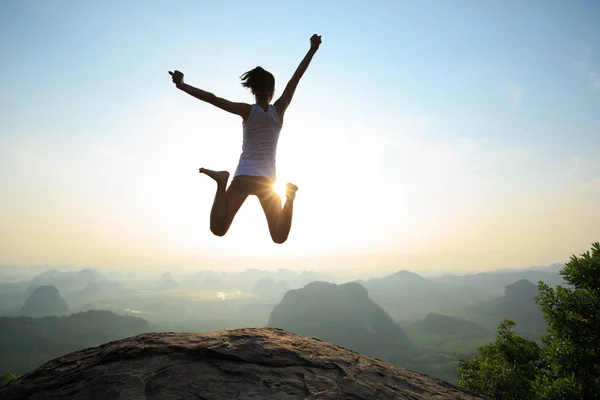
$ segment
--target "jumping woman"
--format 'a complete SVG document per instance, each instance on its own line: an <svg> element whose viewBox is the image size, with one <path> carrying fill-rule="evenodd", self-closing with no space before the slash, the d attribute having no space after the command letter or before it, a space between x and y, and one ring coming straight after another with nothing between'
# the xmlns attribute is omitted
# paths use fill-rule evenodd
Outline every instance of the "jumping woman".
<svg viewBox="0 0 600 400"><path fill-rule="evenodd" d="M255 98L255 104L237 103L218 97L213 94L184 83L183 74L179 71L169 72L177 88L199 99L231 113L238 115L242 118L243 132L242 152L231 184L227 187L230 174L228 171L215 171L200 167L199 172L211 177L217 184L217 188L210 216L210 230L219 237L226 234L236 214L249 195L256 195L264 211L272 240L276 243L283 243L287 240L291 226L293 211L293 204L298 187L290 183L286 184L286 202L282 209L281 199L273 189L276 178L276 154L278 139L282 126L285 113L292 99L297 86L321 43L321 36L315 34L310 39L310 48L285 88L282 96L271 105L275 88L275 80L272 74L259 66L241 75L242 86L250 88Z"/></svg>

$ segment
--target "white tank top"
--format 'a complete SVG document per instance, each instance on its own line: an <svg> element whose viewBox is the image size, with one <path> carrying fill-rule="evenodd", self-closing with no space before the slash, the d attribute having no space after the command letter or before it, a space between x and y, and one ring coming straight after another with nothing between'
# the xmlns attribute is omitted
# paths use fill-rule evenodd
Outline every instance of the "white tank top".
<svg viewBox="0 0 600 400"><path fill-rule="evenodd" d="M276 152L278 140L282 125L276 108L270 104L266 113L258 104L253 104L250 115L247 120L243 125L243 136L242 153L236 170L234 176L242 175L259 176L269 177L274 180L276 179Z"/></svg>

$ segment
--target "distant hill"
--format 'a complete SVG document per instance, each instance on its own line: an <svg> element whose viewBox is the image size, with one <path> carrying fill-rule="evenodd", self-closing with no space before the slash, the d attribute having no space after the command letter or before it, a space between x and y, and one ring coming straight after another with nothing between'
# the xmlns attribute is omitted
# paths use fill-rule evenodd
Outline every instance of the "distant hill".
<svg viewBox="0 0 600 400"><path fill-rule="evenodd" d="M407 329L432 335L458 336L466 338L485 336L490 335L490 331L473 322L461 317L430 313L425 318L410 325Z"/></svg>
<svg viewBox="0 0 600 400"><path fill-rule="evenodd" d="M225 283L227 288L235 290L244 291L252 291L252 289L257 282L264 278L273 276L273 272L259 269L255 268L250 268L238 273L229 274L224 277L223 283Z"/></svg>
<svg viewBox="0 0 600 400"><path fill-rule="evenodd" d="M466 311L466 315L471 319L487 324L490 328L498 325L503 318L510 318L516 322L516 326L515 330L524 334L530 337L538 338L547 331L547 326L542 313L534 298L538 295L538 291L537 286L527 280L523 279L505 287L505 295L489 301L482 302Z"/></svg>
<svg viewBox="0 0 600 400"><path fill-rule="evenodd" d="M78 304L89 301L93 299L97 299L98 297L102 296L103 292L100 286L95 282L89 282L87 286L82 290L65 293L65 297L70 303L72 305L76 303Z"/></svg>
<svg viewBox="0 0 600 400"><path fill-rule="evenodd" d="M84 269L76 271L67 271L63 272L55 269L51 269L37 275L31 280L31 284L62 286L69 286L69 289L74 290L80 289L86 286L89 281L98 281L106 278L96 270L88 269Z"/></svg>
<svg viewBox="0 0 600 400"><path fill-rule="evenodd" d="M102 290L98 283L94 282L89 282L88 285L80 292L86 297L94 297L98 296L102 294Z"/></svg>
<svg viewBox="0 0 600 400"><path fill-rule="evenodd" d="M524 279L536 284L541 281L553 287L565 283L561 276L556 272L551 272L539 270L527 270L513 271L504 270L495 272L487 272L460 276L456 275L446 275L439 277L431 278L431 280L438 283L467 285L476 288L501 293L506 286Z"/></svg>
<svg viewBox="0 0 600 400"><path fill-rule="evenodd" d="M36 284L32 284L28 286L26 290L27 297L28 297L38 288L43 285ZM49 286L51 286L50 284Z"/></svg>
<svg viewBox="0 0 600 400"><path fill-rule="evenodd" d="M173 279L172 275L169 273L164 273L161 277L159 285L159 290L174 290L178 288L179 287L179 283Z"/></svg>
<svg viewBox="0 0 600 400"><path fill-rule="evenodd" d="M300 272L284 269L280 269L274 272L260 269L250 268L239 273L230 275L228 280L231 288L236 290L251 291L258 282L266 278L271 278L274 282L284 281L288 284L290 288L302 288L307 284L314 281L329 281L328 277L322 274L307 270Z"/></svg>
<svg viewBox="0 0 600 400"><path fill-rule="evenodd" d="M301 288L312 282L318 281L329 282L334 282L333 277L325 274L309 270L304 270L298 274L298 278L294 280L288 278L287 282L292 286L296 288Z"/></svg>
<svg viewBox="0 0 600 400"><path fill-rule="evenodd" d="M282 281L292 281L296 280L298 276L298 272L289 269L281 268L275 272L273 279L275 280Z"/></svg>
<svg viewBox="0 0 600 400"><path fill-rule="evenodd" d="M340 285L322 282L312 282L301 289L291 290L286 293L282 301L272 310L268 326L280 328L302 335L316 338L346 347L350 349L380 358L388 358L396 352L414 356L419 352L403 331L384 310L370 299L367 290L357 283L348 283Z"/></svg>
<svg viewBox="0 0 600 400"><path fill-rule="evenodd" d="M23 274L5 272L1 270L0 271L0 282L17 282L24 281L30 279L25 275L21 275Z"/></svg>
<svg viewBox="0 0 600 400"><path fill-rule="evenodd" d="M28 286L28 282L0 282L0 316L9 316L13 317L20 316L22 307L29 295L25 292Z"/></svg>
<svg viewBox="0 0 600 400"><path fill-rule="evenodd" d="M558 273L566 265L561 263L553 263L555 264L546 265L534 266L523 268L506 268L488 271L486 272L495 273L517 272L532 271L541 271L554 273Z"/></svg>
<svg viewBox="0 0 600 400"><path fill-rule="evenodd" d="M409 271L400 271L383 278L375 278L365 281L357 281L367 289L371 298L389 312L396 318L400 320L412 319L413 320L422 318L430 312L447 313L451 311L465 308L492 297L489 292L467 285L444 283L438 283Z"/></svg>
<svg viewBox="0 0 600 400"><path fill-rule="evenodd" d="M63 317L52 317L36 318L20 317L14 318L0 317L0 371L9 370L16 372L25 373L56 357L81 349L98 345L148 331L148 324L144 319L130 316L120 316L108 311L88 311Z"/></svg>
<svg viewBox="0 0 600 400"><path fill-rule="evenodd" d="M397 365L446 380L453 383L458 383L456 369L459 358L469 358L475 351L477 346L493 341L495 331L481 326L465 318L434 313L430 313L424 318L404 327L405 331L418 347L423 351L423 355L416 357L406 357L401 354L397 354L389 360Z"/></svg>
<svg viewBox="0 0 600 400"><path fill-rule="evenodd" d="M34 266L0 265L0 281L4 281L6 282L11 281L14 279L18 279L18 281L28 281L34 276L46 270L48 270L48 266Z"/></svg>
<svg viewBox="0 0 600 400"><path fill-rule="evenodd" d="M108 280L106 276L93 269L85 269L73 271L60 271L55 269L51 269L43 272L35 276L29 283L32 286L37 286L52 285L62 292L68 292L82 290L92 281L105 291L120 288L119 284L113 281Z"/></svg>
<svg viewBox="0 0 600 400"><path fill-rule="evenodd" d="M102 291L104 293L115 291L122 289L122 287L121 283L115 281L107 280L100 280L102 281L91 282L98 286Z"/></svg>
<svg viewBox="0 0 600 400"><path fill-rule="evenodd" d="M270 279L277 284L285 280L288 287L294 289L302 288L307 284L314 281L334 281L331 277L323 274L308 270L302 271L301 272L287 269L279 269L275 271L264 270L255 268L251 268L238 272L221 272L207 270L190 273L174 275L179 283L179 288L198 290L208 290L253 292L255 287L263 285L267 281L264 279Z"/></svg>
<svg viewBox="0 0 600 400"><path fill-rule="evenodd" d="M252 292L258 296L269 299L279 299L283 297L286 292L290 289L289 285L284 281L275 282L271 277L264 277L255 284L252 290Z"/></svg>
<svg viewBox="0 0 600 400"><path fill-rule="evenodd" d="M185 275L181 281L181 286L192 289L205 289L215 290L215 288L224 289L224 274L213 271L198 271L188 275Z"/></svg>
<svg viewBox="0 0 600 400"><path fill-rule="evenodd" d="M373 285L379 283L390 283L404 285L426 285L434 283L432 281L417 274L413 272L405 270L401 270L394 273L383 278L375 278L368 280L369 284Z"/></svg>
<svg viewBox="0 0 600 400"><path fill-rule="evenodd" d="M28 317L58 316L68 314L70 310L66 302L55 287L50 285L44 285L36 288L30 294L21 310L21 315Z"/></svg>
<svg viewBox="0 0 600 400"><path fill-rule="evenodd" d="M46 281L50 279L54 279L58 277L63 273L57 269L51 269L42 272L34 277L32 280L35 283L39 282L42 284L46 282Z"/></svg>

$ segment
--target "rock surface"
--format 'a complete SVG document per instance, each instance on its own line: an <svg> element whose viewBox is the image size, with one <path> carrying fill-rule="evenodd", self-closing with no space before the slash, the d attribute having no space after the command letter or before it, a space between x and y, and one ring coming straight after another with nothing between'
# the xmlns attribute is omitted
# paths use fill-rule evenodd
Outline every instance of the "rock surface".
<svg viewBox="0 0 600 400"><path fill-rule="evenodd" d="M420 399L439 400L484 398L443 381L397 367L382 361L359 354L334 345L271 328L258 329L240 329L207 333L148 333L69 354L51 361L0 390L0 398L5 400L24 399L145 399L150 400L169 399L224 400L228 399L325 400L351 400Z"/></svg>

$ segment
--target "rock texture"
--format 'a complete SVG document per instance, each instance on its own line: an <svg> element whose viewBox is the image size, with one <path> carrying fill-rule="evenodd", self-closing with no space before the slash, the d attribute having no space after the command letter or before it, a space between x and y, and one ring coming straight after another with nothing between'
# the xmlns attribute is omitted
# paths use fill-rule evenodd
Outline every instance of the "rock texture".
<svg viewBox="0 0 600 400"><path fill-rule="evenodd" d="M0 398L5 400L24 399L145 399L149 400L166 399L225 400L229 399L322 400L352 400L419 399L439 400L484 398L440 380L406 370L378 360L320 341L295 335L279 329L266 328L262 329L241 329L208 333L149 333L69 354L51 361L0 390Z"/></svg>

